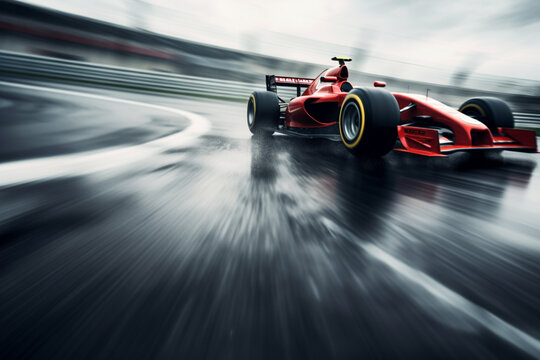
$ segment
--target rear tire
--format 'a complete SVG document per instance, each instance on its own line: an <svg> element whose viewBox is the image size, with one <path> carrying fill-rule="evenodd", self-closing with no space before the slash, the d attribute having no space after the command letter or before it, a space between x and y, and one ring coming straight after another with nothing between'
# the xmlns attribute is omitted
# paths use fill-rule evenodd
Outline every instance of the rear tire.
<svg viewBox="0 0 540 360"><path fill-rule="evenodd" d="M386 154L394 148L397 137L397 128L400 118L400 112L398 104L393 95L386 90L366 88L352 89L346 97L341 107L339 118L339 128L342 141L349 151L358 156L374 156L378 157Z"/></svg>
<svg viewBox="0 0 540 360"><path fill-rule="evenodd" d="M469 99L460 106L459 111L481 122L488 127L492 133L498 133L497 128L501 127L504 128L514 128L514 121L512 112L507 104L500 99L488 97L477 98Z"/></svg>
<svg viewBox="0 0 540 360"><path fill-rule="evenodd" d="M249 97L247 111L247 123L250 131L255 135L271 136L278 126L280 113L279 108L279 101L276 93L267 91L255 91Z"/></svg>

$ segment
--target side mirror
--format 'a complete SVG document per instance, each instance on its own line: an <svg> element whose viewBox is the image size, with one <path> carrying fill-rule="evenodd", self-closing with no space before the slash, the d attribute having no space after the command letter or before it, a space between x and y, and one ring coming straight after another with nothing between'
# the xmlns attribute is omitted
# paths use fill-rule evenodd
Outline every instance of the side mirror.
<svg viewBox="0 0 540 360"><path fill-rule="evenodd" d="M374 87L386 87L386 82L380 81L376 81L373 83Z"/></svg>
<svg viewBox="0 0 540 360"><path fill-rule="evenodd" d="M321 77L321 82L335 82L337 81L337 77L335 76L324 76L326 77Z"/></svg>

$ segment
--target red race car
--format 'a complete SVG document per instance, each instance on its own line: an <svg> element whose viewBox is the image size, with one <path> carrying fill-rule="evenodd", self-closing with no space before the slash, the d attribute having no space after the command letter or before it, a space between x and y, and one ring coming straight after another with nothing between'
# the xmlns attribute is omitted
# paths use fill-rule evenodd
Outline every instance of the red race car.
<svg viewBox="0 0 540 360"><path fill-rule="evenodd" d="M506 103L496 98L474 98L467 101L456 110L424 95L392 93L380 88L385 87L385 82L374 82L375 88L354 88L348 80L348 70L345 63L349 58L335 57L331 59L339 62L339 66L324 71L314 79L267 75L266 80L267 91L255 91L250 95L247 111L247 121L250 131L256 136L268 136L276 132L289 135L309 137L324 137L342 141L348 150L357 155L382 156L393 150L428 156L442 156L457 151L508 150L526 152L537 152L536 136L533 131L515 129L512 112ZM277 86L295 87L297 96L286 102L277 95Z"/></svg>

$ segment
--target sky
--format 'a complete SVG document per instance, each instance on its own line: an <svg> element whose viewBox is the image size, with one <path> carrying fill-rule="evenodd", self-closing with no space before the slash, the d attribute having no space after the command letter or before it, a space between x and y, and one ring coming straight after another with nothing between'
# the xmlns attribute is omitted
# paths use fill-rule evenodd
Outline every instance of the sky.
<svg viewBox="0 0 540 360"><path fill-rule="evenodd" d="M420 0L273 0L264 2L253 0L69 0L28 0L27 2L127 26L133 26L156 32L200 42L281 57L317 63L328 63L329 58L336 55L353 57L351 68L372 73L429 81L450 82L457 72L472 73L476 76L493 75L540 81L540 0L454 0L450 1Z"/></svg>

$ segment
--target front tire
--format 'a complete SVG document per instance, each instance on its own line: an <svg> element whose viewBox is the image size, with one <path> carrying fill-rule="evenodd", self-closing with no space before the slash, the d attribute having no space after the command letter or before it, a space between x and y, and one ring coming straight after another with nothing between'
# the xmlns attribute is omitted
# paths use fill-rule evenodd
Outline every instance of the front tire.
<svg viewBox="0 0 540 360"><path fill-rule="evenodd" d="M255 91L249 97L247 111L247 124L252 134L268 136L272 135L278 126L280 113L279 108L279 101L276 93L267 91Z"/></svg>
<svg viewBox="0 0 540 360"><path fill-rule="evenodd" d="M387 91L380 89L361 88L351 90L343 101L339 116L339 127L341 139L343 143L352 154L359 156L383 156L394 148L397 137L397 128L400 118L400 113L398 103L392 94Z"/></svg>
<svg viewBox="0 0 540 360"><path fill-rule="evenodd" d="M492 133L498 133L498 128L514 128L514 121L512 112L506 103L496 98L486 97L469 99L460 106L459 111L481 122L488 127Z"/></svg>

